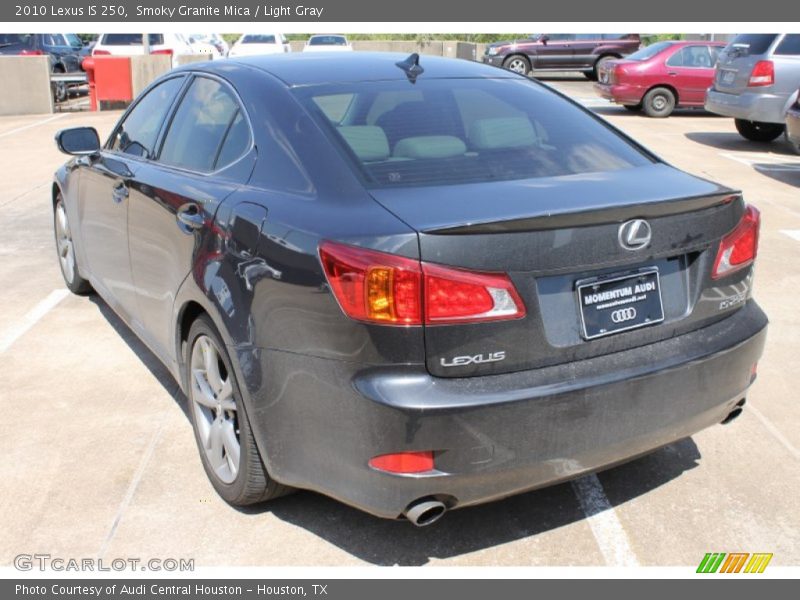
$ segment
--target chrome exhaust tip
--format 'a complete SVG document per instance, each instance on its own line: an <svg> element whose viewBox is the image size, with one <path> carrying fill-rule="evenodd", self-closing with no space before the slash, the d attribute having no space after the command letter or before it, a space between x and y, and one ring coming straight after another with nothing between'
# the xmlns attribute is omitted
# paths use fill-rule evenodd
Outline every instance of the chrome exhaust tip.
<svg viewBox="0 0 800 600"><path fill-rule="evenodd" d="M410 522L419 527L427 526L436 522L444 515L447 510L447 506L442 502L431 497L416 500L410 504L403 514Z"/></svg>

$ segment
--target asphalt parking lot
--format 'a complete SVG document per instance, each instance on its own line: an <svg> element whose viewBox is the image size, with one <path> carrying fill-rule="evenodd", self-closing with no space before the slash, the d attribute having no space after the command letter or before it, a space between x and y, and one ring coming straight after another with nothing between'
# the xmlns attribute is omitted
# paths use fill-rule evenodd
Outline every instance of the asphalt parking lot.
<svg viewBox="0 0 800 600"><path fill-rule="evenodd" d="M764 147L742 140L730 120L695 111L679 111L667 120L648 119L596 98L588 81L561 79L549 81L619 127L676 166L740 189L762 212L762 229L754 295L771 319L766 351L743 416L727 426L716 426L645 457L594 476L479 507L453 511L433 527L418 529L405 522L382 521L314 493L301 492L250 510L235 510L218 498L203 472L186 412L186 401L165 369L100 299L70 296L64 288L54 251L50 189L53 172L64 159L52 143L55 130L81 124L93 125L106 137L120 113L63 113L50 116L0 117L0 159L5 175L0 182L0 383L0 442L3 500L0 506L0 565L9 566L18 553L44 553L65 557L194 557L197 566L316 565L591 565L696 566L707 552L774 552L771 565L800 565L800 417L795 394L800 386L800 159L783 140Z"/></svg>

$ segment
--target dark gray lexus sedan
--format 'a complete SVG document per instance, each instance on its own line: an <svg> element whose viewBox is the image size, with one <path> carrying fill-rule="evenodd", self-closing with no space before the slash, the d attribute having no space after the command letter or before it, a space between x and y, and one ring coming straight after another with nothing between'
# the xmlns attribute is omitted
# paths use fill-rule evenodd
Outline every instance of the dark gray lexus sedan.
<svg viewBox="0 0 800 600"><path fill-rule="evenodd" d="M60 131L56 143L73 158L57 172L52 191L58 257L66 283L74 293L97 292L167 365L186 393L202 462L214 487L230 504L243 505L271 499L295 487L316 490L378 516L429 525L451 508L473 505L579 476L627 460L739 415L764 345L767 318L750 296L760 214L738 192L676 170L577 104L517 74L462 60L366 53L265 56L190 65L162 76L134 102L103 145L90 127Z"/></svg>

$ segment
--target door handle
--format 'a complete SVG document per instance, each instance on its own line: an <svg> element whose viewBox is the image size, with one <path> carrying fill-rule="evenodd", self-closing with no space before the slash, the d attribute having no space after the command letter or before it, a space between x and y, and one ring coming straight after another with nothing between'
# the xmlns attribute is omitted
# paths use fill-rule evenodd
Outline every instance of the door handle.
<svg viewBox="0 0 800 600"><path fill-rule="evenodd" d="M176 215L177 220L182 229L186 232L202 228L204 226L205 222L201 209L196 203L187 203L178 208Z"/></svg>
<svg viewBox="0 0 800 600"><path fill-rule="evenodd" d="M113 186L112 193L112 198L115 203L120 203L124 201L129 195L129 190L127 186L123 181L119 181Z"/></svg>
<svg viewBox="0 0 800 600"><path fill-rule="evenodd" d="M671 71L667 73L670 76L677 76L678 74L677 72L673 72Z"/></svg>

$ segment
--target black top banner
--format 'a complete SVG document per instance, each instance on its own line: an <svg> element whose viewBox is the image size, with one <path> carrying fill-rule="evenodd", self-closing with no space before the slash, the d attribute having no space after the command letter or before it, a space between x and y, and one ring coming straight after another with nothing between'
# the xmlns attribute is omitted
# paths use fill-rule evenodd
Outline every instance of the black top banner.
<svg viewBox="0 0 800 600"><path fill-rule="evenodd" d="M800 14L798 4L784 0L761 0L757 2L737 0L722 1L672 0L668 2L644 2L640 0L607 0L603 2L541 2L523 1L495 3L473 0L448 1L438 0L306 0L302 2L260 2L256 0L232 0L228 2L215 0L113 0L103 3L92 0L64 0L44 2L34 0L30 2L13 2L0 4L0 20L11 23L64 21L73 22L265 22L430 22L445 23L462 22L479 23L506 22L708 22L719 23L744 22L797 22Z"/></svg>

